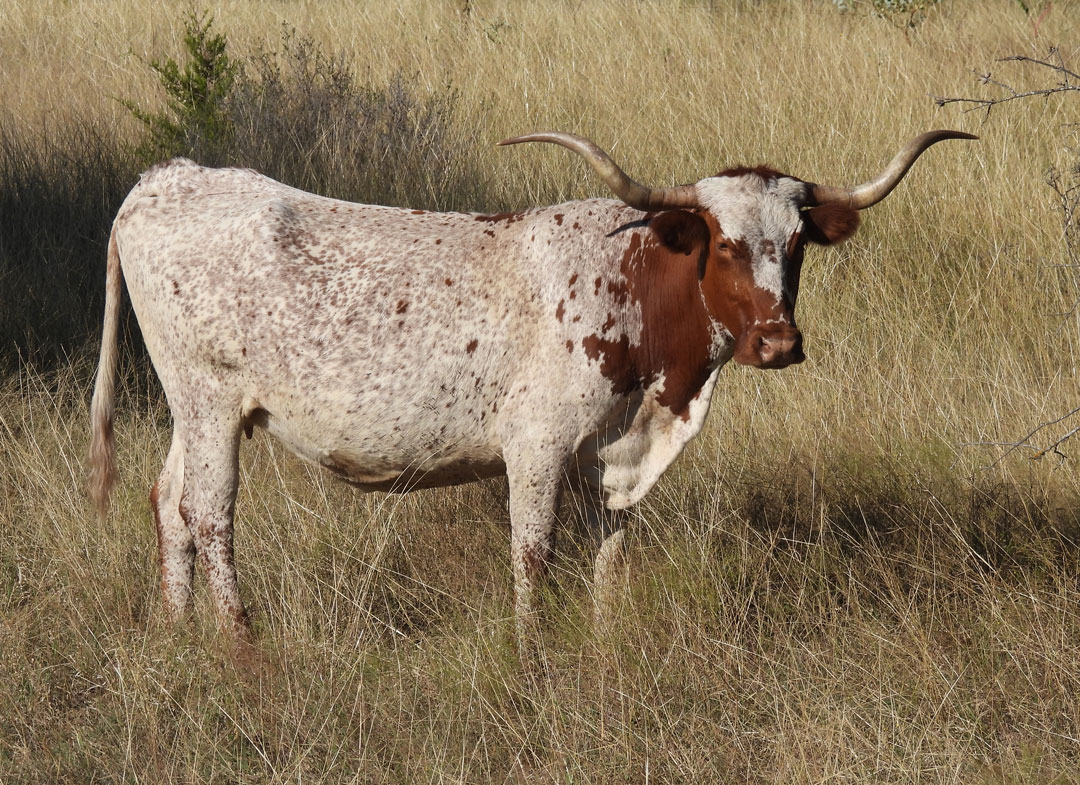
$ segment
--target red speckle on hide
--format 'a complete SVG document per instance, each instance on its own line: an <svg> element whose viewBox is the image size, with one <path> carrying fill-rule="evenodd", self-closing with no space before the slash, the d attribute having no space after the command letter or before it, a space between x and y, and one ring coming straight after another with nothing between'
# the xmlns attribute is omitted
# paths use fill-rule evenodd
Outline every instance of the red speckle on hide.
<svg viewBox="0 0 1080 785"><path fill-rule="evenodd" d="M573 286L578 279L578 274L574 273L569 280L569 286Z"/></svg>
<svg viewBox="0 0 1080 785"><path fill-rule="evenodd" d="M567 351L572 354L574 346L573 341L571 340L567 340L566 343Z"/></svg>
<svg viewBox="0 0 1080 785"><path fill-rule="evenodd" d="M557 225L561 226L563 222L564 215L560 213L561 214L555 214L554 217L554 221L555 219Z"/></svg>
<svg viewBox="0 0 1080 785"><path fill-rule="evenodd" d="M475 351L478 345L478 340L474 338L466 345L466 351L471 354Z"/></svg>
<svg viewBox="0 0 1080 785"><path fill-rule="evenodd" d="M396 309L396 314L402 314L406 312L408 307L408 303L400 299L397 304Z"/></svg>
<svg viewBox="0 0 1080 785"><path fill-rule="evenodd" d="M556 317L559 322L562 322L565 311L564 306L565 300L560 300L555 313Z"/></svg>
<svg viewBox="0 0 1080 785"><path fill-rule="evenodd" d="M447 287L452 286L453 282L451 278L446 278L444 282Z"/></svg>
<svg viewBox="0 0 1080 785"><path fill-rule="evenodd" d="M480 215L475 217L476 221L496 223L505 221L508 225L524 219L524 213L514 212L510 213L501 213L490 215Z"/></svg>

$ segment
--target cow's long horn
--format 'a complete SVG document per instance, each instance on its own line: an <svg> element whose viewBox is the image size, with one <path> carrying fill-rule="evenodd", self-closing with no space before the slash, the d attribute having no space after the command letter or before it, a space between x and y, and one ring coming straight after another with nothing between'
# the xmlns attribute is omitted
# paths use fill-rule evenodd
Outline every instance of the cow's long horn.
<svg viewBox="0 0 1080 785"><path fill-rule="evenodd" d="M661 188L649 188L632 179L601 149L588 139L565 132L538 132L503 140L498 144L506 145L537 141L559 144L581 155L594 169L618 198L631 207L645 211L676 208L693 208L698 206L697 194L694 185L686 185Z"/></svg>
<svg viewBox="0 0 1080 785"><path fill-rule="evenodd" d="M935 130L915 137L897 154L878 177L873 180L857 186L841 187L814 184L812 192L814 204L837 203L859 210L867 208L884 199L897 185L920 155L933 144L946 139L975 139L979 137L966 133L948 130Z"/></svg>

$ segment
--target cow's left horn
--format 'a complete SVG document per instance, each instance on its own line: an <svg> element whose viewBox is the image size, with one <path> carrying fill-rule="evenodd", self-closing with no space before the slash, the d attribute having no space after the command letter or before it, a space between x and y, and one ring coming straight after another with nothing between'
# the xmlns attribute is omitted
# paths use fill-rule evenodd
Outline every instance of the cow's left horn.
<svg viewBox="0 0 1080 785"><path fill-rule="evenodd" d="M503 140L498 144L506 145L537 141L559 144L581 155L594 169L618 198L631 207L646 211L676 208L693 208L698 206L697 192L693 184L662 188L650 188L633 180L600 148L588 139L564 132L538 132Z"/></svg>
<svg viewBox="0 0 1080 785"><path fill-rule="evenodd" d="M857 186L841 187L813 184L812 190L814 204L837 203L859 210L867 208L884 199L897 185L920 155L933 144L946 139L977 139L977 136L957 131L945 130L936 130L916 136L897 154L878 177L873 180Z"/></svg>

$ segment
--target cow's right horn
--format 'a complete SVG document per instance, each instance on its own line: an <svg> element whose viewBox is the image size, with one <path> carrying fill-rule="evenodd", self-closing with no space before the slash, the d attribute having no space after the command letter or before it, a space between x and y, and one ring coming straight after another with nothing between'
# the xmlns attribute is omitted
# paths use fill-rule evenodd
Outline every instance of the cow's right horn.
<svg viewBox="0 0 1080 785"><path fill-rule="evenodd" d="M816 184L812 185L813 203L818 204L837 203L859 210L872 206L885 198L897 185L917 158L930 146L940 141L948 139L977 139L977 136L961 132L948 130L936 130L919 135L908 142L892 160L878 177L861 185L848 187L839 187Z"/></svg>
<svg viewBox="0 0 1080 785"><path fill-rule="evenodd" d="M588 139L566 132L536 132L501 141L499 145L506 145L537 141L559 144L581 155L594 169L618 198L631 207L645 211L679 208L693 208L698 206L697 194L694 185L685 185L654 189L643 185L633 180L601 149Z"/></svg>

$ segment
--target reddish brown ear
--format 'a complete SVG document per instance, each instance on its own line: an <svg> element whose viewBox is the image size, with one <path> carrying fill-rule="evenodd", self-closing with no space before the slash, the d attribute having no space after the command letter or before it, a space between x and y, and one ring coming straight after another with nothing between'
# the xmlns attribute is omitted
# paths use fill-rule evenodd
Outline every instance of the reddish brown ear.
<svg viewBox="0 0 1080 785"><path fill-rule="evenodd" d="M674 252L690 255L700 251L707 246L709 234L705 220L695 213L677 209L663 212L653 218L649 223L649 228L666 248Z"/></svg>
<svg viewBox="0 0 1080 785"><path fill-rule="evenodd" d="M825 204L803 212L804 223L807 239L811 242L821 245L830 245L839 243L844 241L853 235L859 226L860 219L858 211L851 208L835 204Z"/></svg>

